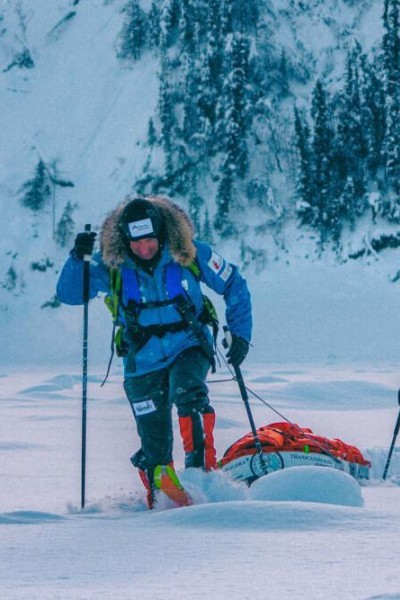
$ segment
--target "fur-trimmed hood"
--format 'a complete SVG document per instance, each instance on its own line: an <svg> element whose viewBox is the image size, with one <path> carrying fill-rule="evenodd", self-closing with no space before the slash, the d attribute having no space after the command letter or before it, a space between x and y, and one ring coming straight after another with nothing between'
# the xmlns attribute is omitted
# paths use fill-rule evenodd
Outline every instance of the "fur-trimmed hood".
<svg viewBox="0 0 400 600"><path fill-rule="evenodd" d="M164 221L166 234L166 240L168 244L170 252L174 260L183 266L187 266L192 262L196 255L196 248L193 242L194 229L191 220L184 210L176 204L168 199L162 197L130 195L107 216L102 226L100 233L100 246L104 263L111 268L119 267L127 258L125 242L123 236L118 227L118 223L122 213L127 204L137 198L142 198L154 203L160 212Z"/></svg>

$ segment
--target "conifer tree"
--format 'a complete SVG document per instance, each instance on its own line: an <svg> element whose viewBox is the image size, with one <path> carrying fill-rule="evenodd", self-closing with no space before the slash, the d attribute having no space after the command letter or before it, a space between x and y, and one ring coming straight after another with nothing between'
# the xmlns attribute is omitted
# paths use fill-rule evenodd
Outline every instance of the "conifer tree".
<svg viewBox="0 0 400 600"><path fill-rule="evenodd" d="M230 211L235 202L234 183L234 165L226 158L223 163L221 170L221 178L218 187L216 200L217 210L214 221L214 227L223 237L229 234L231 227Z"/></svg>
<svg viewBox="0 0 400 600"><path fill-rule="evenodd" d="M35 169L33 178L24 183L22 187L24 193L22 200L23 205L35 212L37 212L42 209L46 202L51 196L51 188L49 174L44 161L40 159Z"/></svg>
<svg viewBox="0 0 400 600"><path fill-rule="evenodd" d="M366 189L366 162L368 146L363 128L362 113L359 78L358 50L348 53L346 64L345 81L344 89L340 95L340 100L338 114L338 122L336 142L334 167L338 175L338 179L335 187L338 195L340 195L349 178L351 178L355 196L354 205L358 205L360 214L363 209L363 199Z"/></svg>
<svg viewBox="0 0 400 600"><path fill-rule="evenodd" d="M189 215L193 223L195 230L196 236L201 237L201 221L200 217L202 208L204 204L204 200L198 192L197 188L197 184L198 176L193 171L190 176L189 197Z"/></svg>
<svg viewBox="0 0 400 600"><path fill-rule="evenodd" d="M247 142L247 127L248 111L247 94L248 62L249 52L248 41L244 35L237 34L233 36L231 51L227 56L227 65L226 70L229 74L226 79L221 102L219 106L219 130L222 142L222 150L226 157L226 163L229 167L229 178L234 174L242 179L248 170L249 160Z"/></svg>
<svg viewBox="0 0 400 600"><path fill-rule="evenodd" d="M73 213L77 206L77 204L72 204L69 200L64 209L60 220L57 225L55 233L55 240L58 245L62 247L66 247L69 243L72 238L74 231L75 223L72 217Z"/></svg>
<svg viewBox="0 0 400 600"><path fill-rule="evenodd" d="M185 52L182 58L183 68L183 128L183 139L188 143L196 137L201 128L201 115L198 100L200 96L200 88L199 71L193 56L190 52Z"/></svg>
<svg viewBox="0 0 400 600"><path fill-rule="evenodd" d="M296 193L300 200L297 211L300 217L302 224L313 225L316 217L315 212L315 202L313 178L313 160L312 151L310 143L310 131L307 122L296 107L294 113L294 121L296 136L296 142L299 160L298 161L298 173L296 183Z"/></svg>
<svg viewBox="0 0 400 600"><path fill-rule="evenodd" d="M222 93L224 79L223 68L224 61L221 29L220 0L209 0L208 13L207 12L205 48L200 56L200 77L197 101L201 125L200 128L204 147L207 153L214 154L217 149L213 139L216 122L216 108Z"/></svg>
<svg viewBox="0 0 400 600"><path fill-rule="evenodd" d="M365 54L360 53L359 57L360 69L360 92L362 100L361 109L361 129L364 133L366 144L366 160L367 170L371 178L376 179L376 175L379 168L383 166L382 157L382 150L385 127L384 94L379 65L369 63Z"/></svg>
<svg viewBox="0 0 400 600"><path fill-rule="evenodd" d="M280 59L279 70L279 83L281 88L280 93L283 98L287 97L289 94L288 66L287 61L287 56L285 50L282 50Z"/></svg>
<svg viewBox="0 0 400 600"><path fill-rule="evenodd" d="M356 200L356 193L353 179L350 175L346 181L340 198L338 203L337 238L341 228L340 217L342 216L350 224L350 228L353 230L355 226L357 217L359 216L358 204Z"/></svg>
<svg viewBox="0 0 400 600"><path fill-rule="evenodd" d="M165 156L165 171L167 178L171 178L173 173L173 133L176 126L176 121L174 109L174 104L172 100L172 91L170 83L170 62L167 53L164 52L161 61L160 87L159 98L159 113L161 124L161 141Z"/></svg>
<svg viewBox="0 0 400 600"><path fill-rule="evenodd" d="M197 7L196 0L181 0L179 27L179 43L182 50L192 56L194 55L198 42L197 35L198 37L198 29L196 9Z"/></svg>
<svg viewBox="0 0 400 600"><path fill-rule="evenodd" d="M160 9L159 2L155 0L153 0L151 6L147 21L148 25L148 34L147 34L149 46L152 48L159 48L160 44L161 33L160 18L161 13Z"/></svg>
<svg viewBox="0 0 400 600"><path fill-rule="evenodd" d="M385 104L385 133L384 137L383 150L385 158L387 181L394 191L396 196L400 193L400 149L399 145L400 133L400 51L399 0L386 0L383 22L384 26L384 33L382 42L383 50L384 78ZM389 218L391 213L396 212L395 206L394 209L389 211Z"/></svg>
<svg viewBox="0 0 400 600"><path fill-rule="evenodd" d="M235 0L221 0L220 4L221 6L221 31L222 39L233 32L233 12Z"/></svg>
<svg viewBox="0 0 400 600"><path fill-rule="evenodd" d="M165 49L171 46L175 40L180 17L180 4L179 0L161 0L160 13L160 43Z"/></svg>
<svg viewBox="0 0 400 600"><path fill-rule="evenodd" d="M198 85L198 96L197 101L199 124L199 134L202 139L202 145L206 154L215 154L216 150L215 144L213 138L216 119L216 110L218 95L218 87L214 84L211 73L209 57L206 51L201 58L200 77Z"/></svg>
<svg viewBox="0 0 400 600"><path fill-rule="evenodd" d="M313 92L312 102L313 134L314 178L314 204L315 208L313 225L321 232L321 241L324 242L329 236L329 231L332 224L335 219L334 215L331 191L332 176L331 167L333 133L328 112L327 99L327 94L320 79L318 80Z"/></svg>
<svg viewBox="0 0 400 600"><path fill-rule="evenodd" d="M221 4L220 0L209 0L207 20L206 53L207 61L207 65L209 72L209 79L217 95L222 90L222 73L224 57L224 53L221 10Z"/></svg>
<svg viewBox="0 0 400 600"><path fill-rule="evenodd" d="M12 265L7 269L5 280L0 282L1 287L6 290L11 292L15 290L17 286L18 279L18 275L13 265Z"/></svg>
<svg viewBox="0 0 400 600"><path fill-rule="evenodd" d="M153 118L150 118L148 123L147 138L147 142L148 144L151 148L156 144L157 140L157 136Z"/></svg>
<svg viewBox="0 0 400 600"><path fill-rule="evenodd" d="M259 0L234 0L232 8L232 17L234 30L244 33L256 33L258 21L260 16Z"/></svg>
<svg viewBox="0 0 400 600"><path fill-rule="evenodd" d="M141 57L142 51L146 44L147 38L147 20L146 15L140 7L139 0L129 0L125 7L125 17L122 29L120 35L120 43L118 53L118 57L125 59L139 60Z"/></svg>
<svg viewBox="0 0 400 600"><path fill-rule="evenodd" d="M207 208L206 208L205 212L204 221L201 238L207 243L211 245L214 243L213 228L212 230L211 222L209 216L209 212Z"/></svg>

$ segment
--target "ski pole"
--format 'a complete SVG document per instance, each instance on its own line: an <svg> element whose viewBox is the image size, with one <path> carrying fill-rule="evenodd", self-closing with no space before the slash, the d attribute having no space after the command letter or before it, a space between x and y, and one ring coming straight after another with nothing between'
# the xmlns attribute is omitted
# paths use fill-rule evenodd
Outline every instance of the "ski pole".
<svg viewBox="0 0 400 600"><path fill-rule="evenodd" d="M91 254L86 254L83 258L83 336L82 359L82 433L81 456L81 508L83 509L85 505L86 464L86 441L87 419L87 384L88 362L88 310L89 300L90 278L90 268ZM91 232L91 224L85 224L85 232Z"/></svg>
<svg viewBox="0 0 400 600"><path fill-rule="evenodd" d="M251 429L254 440L255 447L259 456L261 466L263 471L266 472L267 468L265 461L261 443L258 435L249 402L249 398L240 367L237 365L232 365L234 370L236 382L237 381L241 396L245 406ZM225 348L229 348L232 342L232 337L228 327L224 325L223 330L226 338L221 342Z"/></svg>
<svg viewBox="0 0 400 600"><path fill-rule="evenodd" d="M395 427L393 437L389 451L386 463L383 474L383 480L386 480L387 475L392 455L400 427L400 410L399 412L396 423ZM398 391L398 403L400 406L400 388Z"/></svg>

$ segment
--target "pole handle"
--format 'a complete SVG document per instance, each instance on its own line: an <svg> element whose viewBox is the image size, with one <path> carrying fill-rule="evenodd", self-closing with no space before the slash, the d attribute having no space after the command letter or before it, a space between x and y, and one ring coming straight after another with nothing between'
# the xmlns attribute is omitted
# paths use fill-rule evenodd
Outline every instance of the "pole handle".
<svg viewBox="0 0 400 600"><path fill-rule="evenodd" d="M91 255L89 254L85 254L83 257L83 261L90 262L91 260ZM91 224L86 224L84 228L84 231L90 233L91 231Z"/></svg>

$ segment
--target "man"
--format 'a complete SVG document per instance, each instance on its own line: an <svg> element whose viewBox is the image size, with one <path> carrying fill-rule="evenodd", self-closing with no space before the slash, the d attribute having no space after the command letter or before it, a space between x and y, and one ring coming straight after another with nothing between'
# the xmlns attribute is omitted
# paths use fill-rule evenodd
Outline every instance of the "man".
<svg viewBox="0 0 400 600"><path fill-rule="evenodd" d="M217 466L213 434L216 416L208 398L207 374L214 361L214 353L209 323L208 303L202 294L200 282L224 297L226 305L226 321L231 331L233 341L227 355L228 362L239 366L248 353L252 324L250 295L245 281L236 268L211 249L207 244L193 240L193 226L187 214L175 203L161 197L131 198L111 212L105 220L100 235L100 253L94 256L90 271L90 299L105 291L116 309L116 320L120 326L117 352L124 357L124 388L135 418L142 448L130 459L137 468L147 491L148 506L153 508L156 498L156 488L160 488L178 504L190 504L190 499L181 487L173 469L172 456L173 445L172 404L176 405L185 454L185 467L199 467L209 471ZM82 267L84 255L92 254L96 233L85 232L77 235L74 246L59 278L57 293L61 301L68 304L82 304Z"/></svg>

